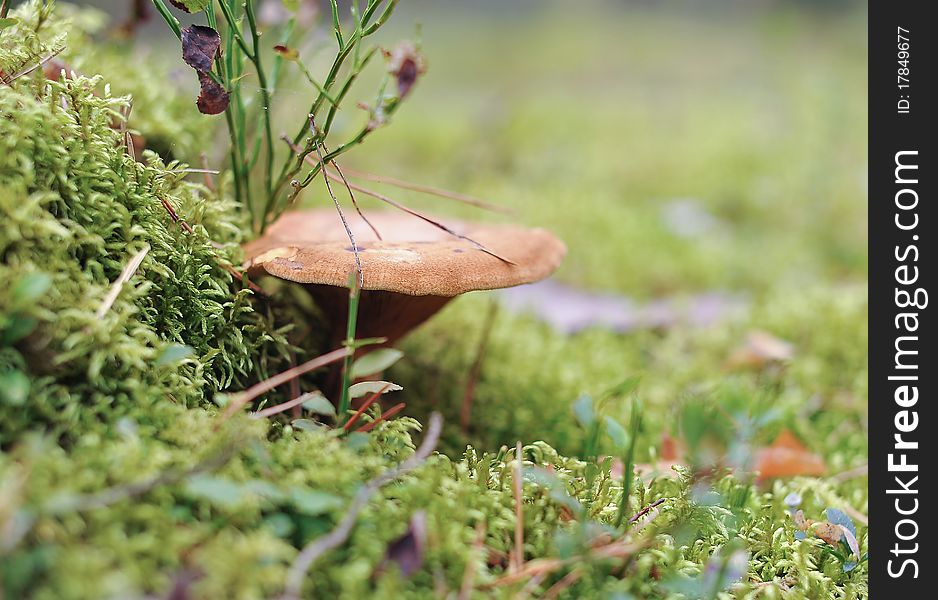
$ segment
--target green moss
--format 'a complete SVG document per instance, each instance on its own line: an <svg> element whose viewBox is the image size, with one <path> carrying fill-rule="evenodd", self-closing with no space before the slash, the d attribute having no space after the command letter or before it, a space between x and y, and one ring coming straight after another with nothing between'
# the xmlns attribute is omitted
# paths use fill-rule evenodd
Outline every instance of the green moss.
<svg viewBox="0 0 938 600"><path fill-rule="evenodd" d="M581 393L598 398L624 378L638 375L645 417L638 444L640 462L658 459L662 432L680 435L689 415L729 415L746 427L715 420L712 437L731 452L763 445L785 427L793 430L838 473L865 461L866 291L859 283L830 284L830 274L862 279L861 251L850 231L821 235L844 207L852 224L863 221L850 202L853 184L831 184L837 199L798 240L772 230L778 219L796 228L805 203L773 208L752 199L760 174L772 160L801 165L778 197L812 188L810 167L794 159L796 143L749 158L733 148L756 133L734 126L721 133L694 120L685 145L655 148L627 172L613 176L594 167L610 148L594 146L578 158L576 186L548 178L571 158L544 151L563 130L549 128L559 110L573 115L569 98L541 97L504 134L439 129L432 110L413 112L426 123L403 122L410 139L402 151L380 153L386 166L400 160L438 170L456 187L497 187L563 233L573 251L564 278L625 293L636 288L646 295L719 286L750 291L750 313L714 328L646 331L624 336L596 329L565 337L526 315L498 314L479 380L468 439L455 426L488 298L463 297L405 343L406 358L389 372L412 416L379 425L367 436L344 437L330 428L307 431L282 420L258 421L239 415L222 425L214 401L217 392L236 391L290 363L286 323L305 306L289 293L275 303L251 295L224 268L236 264L246 220L230 198L226 175L210 190L169 158L196 159L211 131L186 94L170 94L159 78L118 60L125 48L91 42L101 15L61 7L53 16L31 3L15 12L20 24L0 31L0 70L17 73L47 54L69 30L64 58L84 75L55 83L34 73L0 89L0 404L0 585L7 598L82 598L164 596L176 585L198 597L267 598L282 592L288 568L302 546L333 528L362 484L410 456L427 413L440 410L449 422L439 455L382 488L361 512L347 541L317 561L305 583L305 597L426 598L458 593L470 563L475 571L472 598L515 598L527 582L503 584L515 535L512 446L521 439L526 477L522 493L525 559L571 560L526 590L536 597L575 571L564 597L678 598L704 595L696 578L725 553L744 548L749 568L741 583L721 585L720 598L865 598L866 564L850 571L818 540L799 540L783 499L795 491L808 518L822 519L826 507L867 509L864 479L801 478L755 486L744 469L708 478L685 468L668 476L646 477L632 487L629 514L661 498L660 515L633 538L646 543L627 564L586 555L614 532L622 488L612 460L584 461L586 436L571 407ZM624 205L615 190L630 189L637 172L661 170L668 155L707 191L706 205L748 234L699 247L663 234L653 201ZM792 341L796 357L781 371L730 371L725 360L754 327ZM419 569L408 578L385 559L389 544L405 533L416 511L426 514L427 538ZM471 165L439 166L440 144L471 140L486 134L496 183L473 178ZM580 134L607 144L654 129L638 113L607 128L612 108L583 121ZM131 122L157 149L140 164L129 157L113 125L129 104L126 92L134 94ZM148 245L148 255L108 309L98 313L129 259ZM614 395L604 401L601 414L626 423L630 397ZM595 211L583 212L565 200L582 185L596 201ZM554 68L579 69L583 61L556 48ZM195 230L191 235L174 223L160 201L165 199ZM695 156L703 148L727 163L721 174ZM808 111L796 111L798 130L810 130ZM748 259L768 239L764 265ZM479 524L485 526L484 554L474 546ZM686 182L670 181L661 193L681 193ZM660 254L657 263L633 249L646 246ZM768 265L786 265L793 265L775 280ZM609 240L601 249L588 243L598 232ZM612 454L615 445L603 434L600 451ZM861 551L868 549L865 528L859 528ZM763 109L749 103L753 121Z"/></svg>

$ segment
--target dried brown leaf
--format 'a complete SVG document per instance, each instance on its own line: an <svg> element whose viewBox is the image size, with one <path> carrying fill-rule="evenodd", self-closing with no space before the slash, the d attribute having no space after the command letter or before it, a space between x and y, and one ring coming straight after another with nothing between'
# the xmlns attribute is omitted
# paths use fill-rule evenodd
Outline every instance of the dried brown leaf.
<svg viewBox="0 0 938 600"><path fill-rule="evenodd" d="M201 72L211 71L213 62L218 54L221 40L217 31L211 27L196 25L192 25L181 30L182 55L185 62L195 70Z"/></svg>
<svg viewBox="0 0 938 600"><path fill-rule="evenodd" d="M389 61L389 71L396 77L398 96L401 100L406 97L417 80L426 70L426 62L413 43L404 41L400 43L391 51Z"/></svg>
<svg viewBox="0 0 938 600"><path fill-rule="evenodd" d="M758 471L761 479L766 479L804 475L809 476L819 476L825 473L826 468L822 457L809 451L790 431L784 430L769 447L757 449L755 459L755 470Z"/></svg>
<svg viewBox="0 0 938 600"><path fill-rule="evenodd" d="M229 102L229 93L224 87L216 82L207 74L207 73L199 71L199 78L201 91L197 101L197 106L200 112L211 115L219 114L223 112L227 109Z"/></svg>

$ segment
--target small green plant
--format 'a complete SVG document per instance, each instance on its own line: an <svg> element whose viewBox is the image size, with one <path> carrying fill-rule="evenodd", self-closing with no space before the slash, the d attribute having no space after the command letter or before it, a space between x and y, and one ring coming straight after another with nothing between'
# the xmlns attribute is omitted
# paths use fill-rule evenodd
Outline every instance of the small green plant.
<svg viewBox="0 0 938 600"><path fill-rule="evenodd" d="M197 71L201 87L198 110L210 114L224 113L230 141L229 155L236 202L249 214L252 231L260 232L282 213L328 164L340 172L335 159L363 142L366 137L389 120L424 68L416 46L404 43L393 52L382 52L389 64L364 123L355 134L328 151L326 142L340 109L360 75L378 53L379 47L365 43L388 21L399 0L369 0L361 10L356 1L349 4L351 26L344 27L336 0L330 2L332 28L337 45L332 65L320 83L303 62L296 47L303 32L293 15L264 34L263 40L276 39L276 43L263 43L254 0L169 0L176 7L188 13L204 13L206 24L183 28L163 0L151 0L161 16L182 44L183 59ZM292 65L310 85L312 100L307 112L301 115L295 135L276 139L272 123L278 87ZM254 102L244 84L247 78L256 78L261 102ZM300 3L287 1L285 5L295 11ZM312 165L304 176L300 173L307 162Z"/></svg>

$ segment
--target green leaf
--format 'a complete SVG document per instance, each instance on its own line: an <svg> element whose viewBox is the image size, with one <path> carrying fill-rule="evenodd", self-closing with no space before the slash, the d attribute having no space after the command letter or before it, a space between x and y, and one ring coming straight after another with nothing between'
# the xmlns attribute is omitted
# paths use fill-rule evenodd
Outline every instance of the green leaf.
<svg viewBox="0 0 938 600"><path fill-rule="evenodd" d="M385 390L381 393L385 393L402 390L402 386L386 381L377 380L375 381L367 381L357 383L349 387L349 395L352 399L367 395L373 394L383 390Z"/></svg>
<svg viewBox="0 0 938 600"><path fill-rule="evenodd" d="M627 448L629 441L629 436L625 429L615 420L611 417L607 416L605 418L606 430L614 445L621 450Z"/></svg>
<svg viewBox="0 0 938 600"><path fill-rule="evenodd" d="M345 438L347 446L352 450L359 450L367 447L372 437L368 433L360 432L352 432Z"/></svg>
<svg viewBox="0 0 938 600"><path fill-rule="evenodd" d="M322 429L324 425L313 420L309 419L296 419L291 422L291 426L295 429L305 431L317 431Z"/></svg>
<svg viewBox="0 0 938 600"><path fill-rule="evenodd" d="M336 495L318 490L312 490L293 488L290 492L291 502L298 511L309 516L315 516L327 513L343 504L343 500Z"/></svg>
<svg viewBox="0 0 938 600"><path fill-rule="evenodd" d="M350 377L353 379L381 372L388 368L398 361L403 355L402 351L391 348L382 348L369 353L354 361L351 370Z"/></svg>
<svg viewBox="0 0 938 600"><path fill-rule="evenodd" d="M0 30L16 25L18 23L18 19L12 18L0 18Z"/></svg>
<svg viewBox="0 0 938 600"><path fill-rule="evenodd" d="M582 427L589 428L596 421L596 415L594 410L592 398L588 394L583 394L573 403L573 409L575 417Z"/></svg>
<svg viewBox="0 0 938 600"><path fill-rule="evenodd" d="M625 396L637 389L641 379L639 376L633 376L624 380L606 391L606 396L610 397Z"/></svg>
<svg viewBox="0 0 938 600"><path fill-rule="evenodd" d="M0 374L0 401L12 406L22 406L27 400L31 385L30 378L20 371L15 370Z"/></svg>
<svg viewBox="0 0 938 600"><path fill-rule="evenodd" d="M12 315L7 326L3 329L1 338L2 340L2 345L11 345L29 335L37 326L38 322L34 317L21 315Z"/></svg>
<svg viewBox="0 0 938 600"><path fill-rule="evenodd" d="M364 338L356 339L349 343L345 344L347 347L355 349L366 346L371 345L382 344L388 341L386 337L372 337L370 338Z"/></svg>
<svg viewBox="0 0 938 600"><path fill-rule="evenodd" d="M175 363L184 359L191 355L195 351L189 345L171 344L165 348L156 361L156 366L162 366Z"/></svg>
<svg viewBox="0 0 938 600"><path fill-rule="evenodd" d="M20 309L27 308L47 292L51 286L52 282L52 278L46 273L33 273L20 278L14 286L11 293L12 299L12 303L15 309Z"/></svg>
<svg viewBox="0 0 938 600"><path fill-rule="evenodd" d="M172 5L181 10L187 13L197 13L205 10L211 1L212 0L169 0Z"/></svg>
<svg viewBox="0 0 938 600"><path fill-rule="evenodd" d="M315 414L336 417L336 410L332 403L319 391L314 391L303 395L304 401L302 404L303 408Z"/></svg>
<svg viewBox="0 0 938 600"><path fill-rule="evenodd" d="M189 480L186 485L186 491L191 495L206 500L211 503L227 507L237 506L243 499L245 495L245 489L239 484L225 478L208 475L197 475Z"/></svg>

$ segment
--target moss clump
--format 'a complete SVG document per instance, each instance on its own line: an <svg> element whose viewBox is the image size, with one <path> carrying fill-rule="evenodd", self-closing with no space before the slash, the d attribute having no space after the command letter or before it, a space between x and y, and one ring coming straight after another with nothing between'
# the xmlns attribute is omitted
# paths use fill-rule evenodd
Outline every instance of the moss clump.
<svg viewBox="0 0 938 600"><path fill-rule="evenodd" d="M17 408L4 411L0 424L0 445L7 446L28 428L45 427L54 434L75 435L102 420L110 422L140 408L172 401L192 406L233 384L241 385L267 372L272 360L287 356L284 336L249 301L250 292L233 283L228 270L237 256L241 228L239 213L226 198L223 185L217 193L187 180L178 163L165 164L151 152L143 165L129 156L120 132L112 126L130 99L112 97L98 77L47 81L36 72L0 89L0 251L0 278L6 285L0 291L3 378L18 381L21 390L6 400ZM133 255L148 247L145 259L110 307L102 310L107 294ZM27 19L2 31L2 48L21 48L17 40L39 25ZM170 219L164 200L193 226L191 235ZM45 56L57 40L30 48L28 56ZM42 21L40 32L66 27L49 16ZM4 55L5 70L27 59Z"/></svg>

